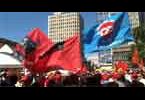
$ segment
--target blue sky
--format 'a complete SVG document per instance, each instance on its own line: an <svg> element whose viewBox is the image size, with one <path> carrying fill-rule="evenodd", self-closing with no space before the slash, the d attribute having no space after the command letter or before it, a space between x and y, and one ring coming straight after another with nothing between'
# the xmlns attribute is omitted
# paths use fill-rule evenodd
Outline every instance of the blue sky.
<svg viewBox="0 0 145 100"><path fill-rule="evenodd" d="M50 12L0 12L0 38L5 38L10 39L15 41L20 42L26 34L30 31L31 31L32 28L37 27L41 28L47 35L48 31L48 15L53 14ZM84 22L85 26L84 25L85 29L87 29L94 25L96 21L96 16L95 12L81 12L81 14L84 19L85 23Z"/></svg>

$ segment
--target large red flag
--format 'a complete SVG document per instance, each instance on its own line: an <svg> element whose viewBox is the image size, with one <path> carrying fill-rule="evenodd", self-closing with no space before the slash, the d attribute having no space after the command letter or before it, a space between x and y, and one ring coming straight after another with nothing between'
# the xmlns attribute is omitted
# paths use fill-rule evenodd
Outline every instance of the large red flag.
<svg viewBox="0 0 145 100"><path fill-rule="evenodd" d="M64 47L61 52L61 58L60 56L61 64L62 65L64 69L69 70L75 73L78 72L85 70L86 71L84 68L85 68L84 63L83 65L83 60L82 56L80 39L79 35L75 35L77 36L74 36L71 38L65 41L64 46Z"/></svg>
<svg viewBox="0 0 145 100"><path fill-rule="evenodd" d="M28 33L28 36L27 34L28 40L29 38L32 42L36 43L36 47L37 46L35 51L35 55L36 59L35 60L37 59L37 61L40 56L43 56L43 54L45 54L48 50L54 46L54 43L50 40L52 39L49 39L47 35L38 28L35 28L32 32Z"/></svg>
<svg viewBox="0 0 145 100"><path fill-rule="evenodd" d="M87 70L86 66L84 66L83 61L81 50L80 45L80 38L77 34L76 36L74 36L65 41L63 46L62 49L59 50L52 53L51 58L49 56L49 62L46 64L49 66L56 66L66 70L68 70L74 73L79 73L86 72Z"/></svg>
<svg viewBox="0 0 145 100"><path fill-rule="evenodd" d="M80 40L79 36L75 36L65 41L63 45L63 48L59 49L58 50L56 45L56 48L52 41L47 38L46 37L39 29L36 29L34 30L28 34L28 38L32 40L31 41L36 43L38 44L36 50L34 50L31 54L27 54L26 58L24 62L25 67L26 67L32 71L32 72L37 73L42 73L48 71L50 69L61 68L65 70L68 70L75 73L78 72L84 72L88 70L84 67L81 54L80 44Z"/></svg>
<svg viewBox="0 0 145 100"><path fill-rule="evenodd" d="M40 59L41 55L42 56L54 46L54 43L48 38L46 34L42 32L39 28L35 28L32 32L28 33L27 37L28 39L29 40L34 43L36 44L36 48L30 53L26 53L25 56L24 63L23 61L24 66L30 70L35 73L36 72L42 72L46 71L47 67L46 64L46 60L48 61L47 59L43 60L45 59Z"/></svg>
<svg viewBox="0 0 145 100"><path fill-rule="evenodd" d="M134 52L132 56L132 63L138 65L139 63L139 53L137 47L136 49L135 47Z"/></svg>

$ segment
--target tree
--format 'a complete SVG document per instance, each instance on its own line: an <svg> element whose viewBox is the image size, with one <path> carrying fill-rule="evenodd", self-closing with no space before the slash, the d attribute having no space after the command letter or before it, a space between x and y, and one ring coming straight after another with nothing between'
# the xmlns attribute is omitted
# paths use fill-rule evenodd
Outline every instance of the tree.
<svg viewBox="0 0 145 100"><path fill-rule="evenodd" d="M144 39L145 33L145 23L143 24L141 24L140 27L134 28L133 30L133 34L135 39L135 43L136 44L132 45L131 50L131 55L132 55L135 48L137 48L139 52L140 59L143 59L143 62L145 62L145 37Z"/></svg>

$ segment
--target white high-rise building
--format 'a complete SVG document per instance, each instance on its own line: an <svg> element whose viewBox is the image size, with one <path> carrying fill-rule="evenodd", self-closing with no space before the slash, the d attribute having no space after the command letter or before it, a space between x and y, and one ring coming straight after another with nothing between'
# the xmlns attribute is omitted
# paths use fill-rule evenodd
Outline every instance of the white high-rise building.
<svg viewBox="0 0 145 100"><path fill-rule="evenodd" d="M61 42L76 34L81 34L81 32L83 28L83 20L79 12L55 12L53 15L49 16L48 17L48 34L49 38L51 38L55 43L60 42Z"/></svg>
<svg viewBox="0 0 145 100"><path fill-rule="evenodd" d="M139 27L140 23L140 14L141 16L140 12L128 12L128 14L130 22L132 29L138 27ZM97 12L97 22L100 23L107 18L109 17L107 16L114 14L118 12Z"/></svg>
<svg viewBox="0 0 145 100"><path fill-rule="evenodd" d="M97 23L101 23L109 17L109 16L114 14L118 12L96 12L97 18Z"/></svg>
<svg viewBox="0 0 145 100"><path fill-rule="evenodd" d="M139 16L139 12L128 12L129 17L130 21L130 22L132 29L138 27L139 27L140 23Z"/></svg>

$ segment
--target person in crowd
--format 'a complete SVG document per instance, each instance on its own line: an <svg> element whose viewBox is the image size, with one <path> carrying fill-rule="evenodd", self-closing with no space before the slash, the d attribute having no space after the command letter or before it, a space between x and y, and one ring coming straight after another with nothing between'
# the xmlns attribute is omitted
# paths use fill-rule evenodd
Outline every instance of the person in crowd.
<svg viewBox="0 0 145 100"><path fill-rule="evenodd" d="M38 75L33 76L31 72L29 71L27 71L19 80L17 74L14 73L13 70L9 70L7 69L0 73L0 86L9 87L144 87L145 85L145 75L143 71L142 70L128 69L123 75L121 71L117 72L113 71L107 71L99 72L95 71L87 73L79 74L72 73L66 75L61 72L62 71L57 71L47 72L49 73L36 76Z"/></svg>
<svg viewBox="0 0 145 100"><path fill-rule="evenodd" d="M79 87L86 87L86 82L87 84L86 76L88 75L84 74L82 75L80 75L79 78Z"/></svg>
<svg viewBox="0 0 145 100"><path fill-rule="evenodd" d="M132 83L132 78L131 73L133 72L129 71L125 74L125 80L129 82L130 83Z"/></svg>
<svg viewBox="0 0 145 100"><path fill-rule="evenodd" d="M22 84L22 87L30 87L33 80L33 76L31 75L26 75L22 76L22 77L19 81L20 84Z"/></svg>
<svg viewBox="0 0 145 100"><path fill-rule="evenodd" d="M8 69L10 70L6 69L5 69L4 73L5 73L2 79L3 79L0 85L6 87L15 87L16 82L17 84L18 78L16 74L15 72L14 74L14 70Z"/></svg>
<svg viewBox="0 0 145 100"><path fill-rule="evenodd" d="M58 71L56 71L53 78L56 84L56 86L60 87L61 85L62 87L62 77L60 72Z"/></svg>
<svg viewBox="0 0 145 100"><path fill-rule="evenodd" d="M143 84L145 85L145 80L142 75L141 73L139 74L138 75L138 81Z"/></svg>
<svg viewBox="0 0 145 100"><path fill-rule="evenodd" d="M8 86L8 84L6 82L6 76L7 76L5 71L4 71L2 72L1 73L1 77L0 75L1 81L0 79L0 84L1 88L3 86Z"/></svg>
<svg viewBox="0 0 145 100"><path fill-rule="evenodd" d="M90 86L93 87L101 87L102 86L101 83L101 74L98 74L91 76L87 78L87 84L86 85L90 87Z"/></svg>
<svg viewBox="0 0 145 100"><path fill-rule="evenodd" d="M119 87L126 87L130 85L130 82L127 80L126 80L124 75L122 75L117 79L116 83L118 83Z"/></svg>
<svg viewBox="0 0 145 100"><path fill-rule="evenodd" d="M108 82L108 81L110 77L110 75L108 73L104 72L101 74L101 84L103 84L104 88Z"/></svg>
<svg viewBox="0 0 145 100"><path fill-rule="evenodd" d="M144 87L144 84L136 80L133 80L131 84L131 87Z"/></svg>
<svg viewBox="0 0 145 100"><path fill-rule="evenodd" d="M108 84L107 82L107 87L119 87L118 83L114 82L109 82Z"/></svg>

